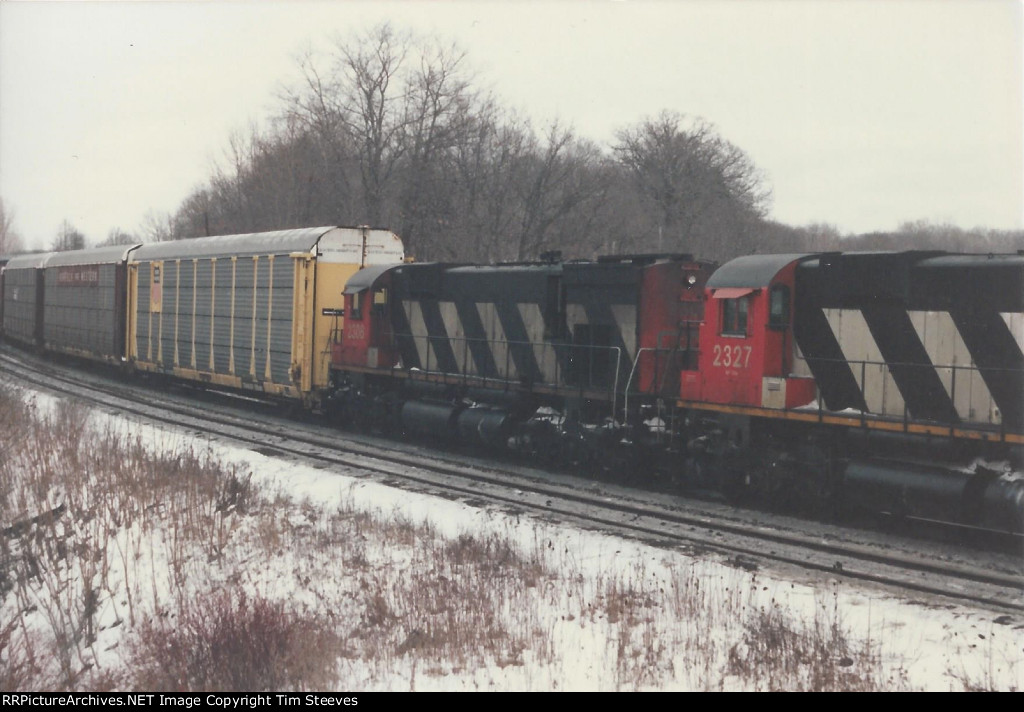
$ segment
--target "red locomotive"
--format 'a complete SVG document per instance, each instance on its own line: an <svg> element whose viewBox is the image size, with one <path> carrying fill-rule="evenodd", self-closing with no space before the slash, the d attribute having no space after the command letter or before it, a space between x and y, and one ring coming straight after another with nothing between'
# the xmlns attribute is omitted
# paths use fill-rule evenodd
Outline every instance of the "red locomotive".
<svg viewBox="0 0 1024 712"><path fill-rule="evenodd" d="M346 286L345 325L333 347L332 368L336 404L349 419L437 438L469 440L577 461L585 459L648 470L652 463L685 482L751 493L760 498L841 498L900 515L1024 532L1024 478L1019 473L1024 435L1024 256L908 252L747 256L718 267L683 255L626 256L595 261L477 266L414 264L383 266L357 273Z"/></svg>

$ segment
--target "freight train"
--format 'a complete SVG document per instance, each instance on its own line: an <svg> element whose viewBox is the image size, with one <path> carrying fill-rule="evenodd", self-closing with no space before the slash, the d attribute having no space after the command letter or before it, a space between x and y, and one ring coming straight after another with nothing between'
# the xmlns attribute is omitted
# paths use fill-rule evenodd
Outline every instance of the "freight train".
<svg viewBox="0 0 1024 712"><path fill-rule="evenodd" d="M921 252L771 254L740 257L720 266L681 254L625 255L566 261L551 253L538 262L489 265L416 263L406 259L401 239L385 229L327 227L12 257L1 275L3 337L41 349L117 364L125 370L262 393L361 427L527 454L569 465L618 470L642 478L666 477L688 488L711 489L754 500L815 508L852 507L1000 532L1024 533L1024 254L981 255Z"/></svg>

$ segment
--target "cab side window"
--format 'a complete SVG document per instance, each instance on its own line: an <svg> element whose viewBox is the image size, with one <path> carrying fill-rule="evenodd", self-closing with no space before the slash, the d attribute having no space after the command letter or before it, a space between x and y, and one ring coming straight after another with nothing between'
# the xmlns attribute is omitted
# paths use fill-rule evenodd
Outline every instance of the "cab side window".
<svg viewBox="0 0 1024 712"><path fill-rule="evenodd" d="M373 291L372 305L373 311L373 315L378 318L385 314L388 303L388 289L384 286Z"/></svg>
<svg viewBox="0 0 1024 712"><path fill-rule="evenodd" d="M733 299L722 299L722 327L721 334L728 336L747 336L749 300L746 296Z"/></svg>
<svg viewBox="0 0 1024 712"><path fill-rule="evenodd" d="M770 298L769 327L777 329L783 329L789 326L790 313L790 291L788 286L784 285L775 285L770 292Z"/></svg>

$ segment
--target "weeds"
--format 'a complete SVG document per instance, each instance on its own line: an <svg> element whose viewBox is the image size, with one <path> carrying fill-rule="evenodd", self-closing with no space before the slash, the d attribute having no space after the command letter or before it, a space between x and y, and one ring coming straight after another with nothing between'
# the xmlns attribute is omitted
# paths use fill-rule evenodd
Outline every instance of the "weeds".
<svg viewBox="0 0 1024 712"><path fill-rule="evenodd" d="M251 468L221 463L210 450L94 424L89 412L72 405L33 409L9 389L0 389L0 689L80 689L243 690L343 688L358 689L663 689L865 690L909 688L905 669L884 658L874 637L858 635L841 620L838 606L818 606L812 620L796 619L753 574L668 554L663 561L630 559L638 549L595 555L591 544L576 550L543 526L485 525L482 533L445 533L402 512L359 504L351 490L334 506L293 500L285 486L274 491L255 484ZM1003 670L991 664L986 672L947 671L965 690L998 687Z"/></svg>
<svg viewBox="0 0 1024 712"><path fill-rule="evenodd" d="M334 683L334 663L330 650L337 647L331 634L324 631L317 619L300 616L281 603L235 591L209 594L183 602L176 615L149 619L141 625L130 646L134 689L160 691L255 691L329 689Z"/></svg>
<svg viewBox="0 0 1024 712"><path fill-rule="evenodd" d="M842 624L837 611L825 612L820 607L810 625L799 622L773 603L766 608L753 612L745 622L743 638L729 650L729 672L751 684L755 689L813 691L870 691L899 689L905 686L906 680L902 670L897 670L893 678L880 673L882 661L877 648L868 641L854 643Z"/></svg>
<svg viewBox="0 0 1024 712"><path fill-rule="evenodd" d="M90 412L76 404L61 401L48 410L26 405L8 389L0 389L0 453L0 525L0 593L4 594L3 638L0 665L13 686L65 689L105 685L97 642L102 631L121 625L125 617L134 625L145 591L174 590L182 590L198 569L224 552L237 514L244 512L254 496L249 478L216 462L204 453L180 446L154 451L139 438L119 429L90 426ZM154 566L156 561L167 561L166 568Z"/></svg>

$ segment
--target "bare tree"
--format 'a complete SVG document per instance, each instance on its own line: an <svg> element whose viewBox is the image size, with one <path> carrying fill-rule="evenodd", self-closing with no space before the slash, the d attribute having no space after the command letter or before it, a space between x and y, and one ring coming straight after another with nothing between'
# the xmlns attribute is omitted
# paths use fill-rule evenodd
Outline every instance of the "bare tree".
<svg viewBox="0 0 1024 712"><path fill-rule="evenodd" d="M541 132L475 87L464 52L435 38L413 37L385 25L338 39L326 55L305 54L299 61L301 81L281 92L282 110L265 128L231 136L224 160L207 184L192 191L172 217L150 219L142 230L151 239L274 229L309 224L370 224L394 227L419 259L476 260L523 260L552 248L580 258L610 251L683 250L713 259L757 248L754 241L766 235L800 239L793 231L763 229L769 195L762 177L745 153L720 137L709 123L669 112L621 131L612 154L556 121Z"/></svg>
<svg viewBox="0 0 1024 712"><path fill-rule="evenodd" d="M23 250L23 242L19 234L14 228L14 211L7 208L4 203L2 197L0 197L0 255L12 254Z"/></svg>
<svg viewBox="0 0 1024 712"><path fill-rule="evenodd" d="M400 80L400 72L409 49L409 39L392 28L389 23L376 26L360 43L339 44L336 69L341 79L341 119L348 131L355 139L360 159L361 175L367 220L372 224L381 224L385 198L395 165L401 155L402 142L398 140L407 119L402 109L406 99Z"/></svg>
<svg viewBox="0 0 1024 712"><path fill-rule="evenodd" d="M301 225L334 223L342 215L353 212L345 193L336 191L337 182L329 176L346 173L351 160L335 166L325 150L323 142L316 132L298 122L282 117L271 130L260 131L253 127L248 137L233 135L229 146L227 166L216 170L208 189L197 190L179 210L178 217L196 234L223 234L234 232L280 229ZM347 184L347 178L339 182Z"/></svg>
<svg viewBox="0 0 1024 712"><path fill-rule="evenodd" d="M401 135L406 125L407 89L403 65L413 45L412 39L385 22L364 33L337 38L330 56L321 59L309 51L299 59L302 84L282 92L285 108L283 120L304 127L314 134L335 167L353 164L358 166L357 178L361 190L360 209L352 221L383 224L387 203L395 189L393 184L394 172L404 147ZM338 170L331 173L337 191L347 203L352 190L346 170Z"/></svg>
<svg viewBox="0 0 1024 712"><path fill-rule="evenodd" d="M443 240L456 218L453 198L456 169L455 158L458 148L469 140L472 116L478 97L472 89L465 67L465 54L455 46L435 42L421 46L418 67L409 75L406 92L404 129L401 135L403 162L400 179L402 184L399 202L401 220L400 229L407 246L423 241L429 243Z"/></svg>
<svg viewBox="0 0 1024 712"><path fill-rule="evenodd" d="M145 215L139 229L144 241L151 242L157 242L177 239L174 228L174 220L169 214L151 210L149 210Z"/></svg>
<svg viewBox="0 0 1024 712"><path fill-rule="evenodd" d="M353 180L347 167L358 162L354 141L345 129L342 120L338 97L339 85L328 70L322 69L312 51L307 51L298 59L303 78L302 86L282 90L280 97L284 105L284 110L278 124L284 127L286 133L312 136L319 151L323 171L321 179L329 182L332 188L332 201L343 208L351 203L354 197Z"/></svg>
<svg viewBox="0 0 1024 712"><path fill-rule="evenodd" d="M62 223L54 240L51 246L52 251L67 251L84 249L86 245L86 237L72 225L66 218Z"/></svg>
<svg viewBox="0 0 1024 712"><path fill-rule="evenodd" d="M213 203L209 191L204 188L198 188L188 195L177 212L174 223L175 235L178 238L203 237L218 234L224 234L222 230L216 228L213 213ZM237 215L240 223L244 225L243 230L226 230L230 232L249 230L254 230L250 211L241 210Z"/></svg>
<svg viewBox="0 0 1024 712"><path fill-rule="evenodd" d="M601 191L601 184L594 180L596 176L594 169L600 161L600 152L593 143L577 140L572 129L563 127L556 121L551 124L545 137L545 145L531 157L527 180L521 185L523 206L522 219L518 232L514 237L516 259L536 258L546 245L553 229L559 221L575 213L582 204Z"/></svg>
<svg viewBox="0 0 1024 712"><path fill-rule="evenodd" d="M738 222L743 219L761 219L770 205L770 193L761 174L743 151L720 136L711 124L699 118L691 119L674 112L663 112L658 118L646 120L637 126L619 131L614 151L619 161L628 171L638 192L653 203L659 217L659 247L677 242L696 248L702 255L715 256L738 246L729 244L730 239L738 240Z"/></svg>
<svg viewBox="0 0 1024 712"><path fill-rule="evenodd" d="M123 230L119 227L113 227L108 233L106 239L96 245L99 246L131 245L138 242L137 238L130 233Z"/></svg>

